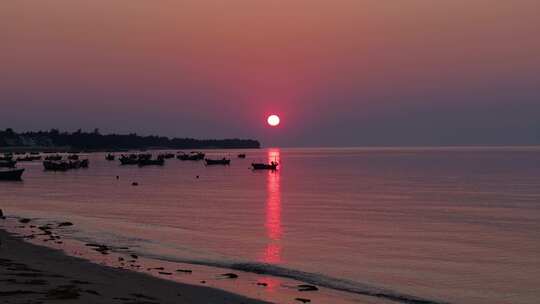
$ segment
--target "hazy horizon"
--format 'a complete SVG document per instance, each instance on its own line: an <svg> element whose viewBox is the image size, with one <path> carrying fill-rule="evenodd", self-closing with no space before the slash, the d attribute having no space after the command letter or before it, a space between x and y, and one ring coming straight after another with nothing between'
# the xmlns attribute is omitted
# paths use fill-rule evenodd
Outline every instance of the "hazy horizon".
<svg viewBox="0 0 540 304"><path fill-rule="evenodd" d="M102 133L131 133L200 138L255 138L265 146L326 147L353 146L540 145L540 20L537 15L538 2L533 0L504 1L464 0L438 2L413 0L402 3L368 0L301 0L291 1L205 0L135 2L126 0L81 2L64 0L4 1L0 6L0 130L10 127L18 131L58 129L69 130L99 128ZM264 121L271 112L280 115L283 123L277 128L269 128Z"/></svg>

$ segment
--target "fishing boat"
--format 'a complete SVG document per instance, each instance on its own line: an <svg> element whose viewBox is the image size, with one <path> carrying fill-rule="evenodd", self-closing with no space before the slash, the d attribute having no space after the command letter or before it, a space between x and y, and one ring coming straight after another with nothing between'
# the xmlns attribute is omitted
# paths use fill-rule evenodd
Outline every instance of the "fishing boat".
<svg viewBox="0 0 540 304"><path fill-rule="evenodd" d="M12 160L0 160L0 168L14 168L16 164L16 161Z"/></svg>
<svg viewBox="0 0 540 304"><path fill-rule="evenodd" d="M60 161L62 158L62 156L57 154L56 155L52 155L45 157L45 160L50 161Z"/></svg>
<svg viewBox="0 0 540 304"><path fill-rule="evenodd" d="M41 160L41 156L26 156L24 157L20 157L16 158L16 161L19 162L29 162L37 160Z"/></svg>
<svg viewBox="0 0 540 304"><path fill-rule="evenodd" d="M25 170L24 168L19 168L21 169L14 169L4 170L0 170L0 180L9 180L16 181L21 180L22 175Z"/></svg>
<svg viewBox="0 0 540 304"><path fill-rule="evenodd" d="M68 158L70 160L79 160L79 155L75 154L71 154L73 155L69 155Z"/></svg>
<svg viewBox="0 0 540 304"><path fill-rule="evenodd" d="M204 159L205 157L205 153L199 152L192 152L189 154L184 153L177 155L177 158L180 160L199 161Z"/></svg>
<svg viewBox="0 0 540 304"><path fill-rule="evenodd" d="M124 155L120 155L122 156L119 158L121 165L137 165L139 161L139 160L137 156L138 155L132 154L128 156Z"/></svg>
<svg viewBox="0 0 540 304"><path fill-rule="evenodd" d="M176 156L172 153L166 153L164 154L160 154L159 156L165 159L170 159L175 157Z"/></svg>
<svg viewBox="0 0 540 304"><path fill-rule="evenodd" d="M70 167L69 163L63 161L59 161L45 160L43 163L44 169L47 171L66 171L71 168Z"/></svg>
<svg viewBox="0 0 540 304"><path fill-rule="evenodd" d="M229 159L224 158L220 159L205 159L206 165L230 165L231 160Z"/></svg>
<svg viewBox="0 0 540 304"><path fill-rule="evenodd" d="M277 162L273 161L269 164L265 163L252 163L252 166L253 170L276 170L279 164Z"/></svg>
<svg viewBox="0 0 540 304"><path fill-rule="evenodd" d="M246 154L242 153L243 154L238 154L238 158L244 159L245 157L246 159Z"/></svg>

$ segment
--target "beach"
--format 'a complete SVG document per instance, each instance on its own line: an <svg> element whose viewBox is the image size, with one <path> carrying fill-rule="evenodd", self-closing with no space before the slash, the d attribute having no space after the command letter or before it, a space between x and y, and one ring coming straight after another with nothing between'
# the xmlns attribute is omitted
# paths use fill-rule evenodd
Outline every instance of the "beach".
<svg viewBox="0 0 540 304"><path fill-rule="evenodd" d="M24 241L0 228L0 282L0 302L5 303L110 303L221 303L265 303L220 290L206 287L183 284L124 269L100 265L77 257L69 256L60 250L32 244Z"/></svg>

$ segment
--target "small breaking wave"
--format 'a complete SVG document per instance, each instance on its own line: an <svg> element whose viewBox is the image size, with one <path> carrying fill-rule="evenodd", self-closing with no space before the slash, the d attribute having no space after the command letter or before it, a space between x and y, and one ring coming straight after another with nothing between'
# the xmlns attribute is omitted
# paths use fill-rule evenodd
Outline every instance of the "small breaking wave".
<svg viewBox="0 0 540 304"><path fill-rule="evenodd" d="M182 263L189 264L223 268L258 274L262 274L291 279L335 290L384 299L407 304L449 304L446 302L423 298L394 291L350 280L337 278L325 275L286 268L281 266L259 263L248 262L244 263L202 260L195 260L173 259L169 257L164 260ZM155 256L152 258L163 259L165 258Z"/></svg>

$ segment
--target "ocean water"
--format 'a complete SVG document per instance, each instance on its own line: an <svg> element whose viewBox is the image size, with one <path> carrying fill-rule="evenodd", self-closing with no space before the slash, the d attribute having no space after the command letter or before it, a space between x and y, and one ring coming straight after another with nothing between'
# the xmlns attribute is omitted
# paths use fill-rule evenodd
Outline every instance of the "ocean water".
<svg viewBox="0 0 540 304"><path fill-rule="evenodd" d="M402 303L538 303L540 299L540 163L540 147L450 148L302 148L247 150L247 159L236 159L237 151L206 150L209 156L231 156L231 166L206 166L201 162L170 160L162 167L120 166L118 161L105 161L103 153L89 154L90 168L66 172L44 172L40 162L19 164L27 169L23 182L0 182L0 208L17 215L45 218L69 219L76 223L75 238L132 247L140 254L151 258L228 268L296 279L353 294L369 295ZM251 162L277 160L282 166L275 172L249 170Z"/></svg>

